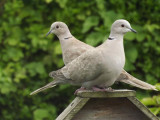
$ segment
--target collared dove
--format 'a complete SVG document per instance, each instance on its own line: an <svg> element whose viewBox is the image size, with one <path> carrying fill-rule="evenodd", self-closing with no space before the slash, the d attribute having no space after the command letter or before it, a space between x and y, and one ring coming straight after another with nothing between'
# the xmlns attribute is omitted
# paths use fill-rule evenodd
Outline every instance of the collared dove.
<svg viewBox="0 0 160 120"><path fill-rule="evenodd" d="M51 33L53 33L59 38L61 45L63 57L63 60L65 64L66 65L82 54L88 50L93 49L95 48L78 40L71 34L69 30L67 25L65 23L61 22L54 22L51 26L51 28L49 32L46 34L49 35ZM149 84L138 79L134 77L128 73L123 69L122 72L116 81L118 82L122 82L142 89L151 90L156 90L155 86Z"/></svg>
<svg viewBox="0 0 160 120"><path fill-rule="evenodd" d="M54 78L55 80L31 93L31 95L35 94L46 89L53 87L56 85L61 84L66 84L68 83L74 85L78 85L83 87L87 89L91 89L95 90L96 86L102 87L103 88L112 86L122 72L125 62L125 57L123 43L123 37L125 33L130 32L130 31L135 32L131 27L128 21L124 20L117 20L112 24L111 31L110 35L107 41L106 41L101 45L93 49L90 49L86 51L86 52L79 56L77 58L70 62L62 68L56 71L50 72L50 76ZM64 39L70 37L71 33L65 33L65 31L61 29L61 26L56 26L55 30L56 28L60 29L61 33L66 34L65 38L63 38L63 35L57 33L57 34L60 39ZM65 41L62 45L62 47L66 46Z"/></svg>

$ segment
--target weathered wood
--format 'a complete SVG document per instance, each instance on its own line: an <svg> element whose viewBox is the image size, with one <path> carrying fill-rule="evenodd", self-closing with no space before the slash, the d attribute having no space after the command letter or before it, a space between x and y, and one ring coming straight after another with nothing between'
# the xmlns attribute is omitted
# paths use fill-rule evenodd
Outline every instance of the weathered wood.
<svg viewBox="0 0 160 120"><path fill-rule="evenodd" d="M109 92L96 92L90 91L86 90L88 91L81 91L77 93L77 96L63 112L58 116L56 120L158 120L158 118L152 113L139 101L135 98L135 93L137 92L130 90L116 90Z"/></svg>
<svg viewBox="0 0 160 120"><path fill-rule="evenodd" d="M70 120L73 118L71 117L75 117L74 116L86 103L89 99L90 98L84 98L76 97L68 106L56 119L57 120Z"/></svg>
<svg viewBox="0 0 160 120"><path fill-rule="evenodd" d="M136 94L136 92L132 90L120 90L108 91L110 92L106 91L100 92L102 91L96 92L88 90L85 91L79 91L77 94L77 96L85 98L104 98L119 97L126 97L135 96Z"/></svg>
<svg viewBox="0 0 160 120"><path fill-rule="evenodd" d="M147 116L152 120L159 120L158 117L157 117L148 109L147 108L147 107L142 104L139 100L134 97L128 97L129 100L140 110Z"/></svg>
<svg viewBox="0 0 160 120"><path fill-rule="evenodd" d="M74 116L72 120L151 120L144 114L126 98L94 98L90 99L78 113Z"/></svg>

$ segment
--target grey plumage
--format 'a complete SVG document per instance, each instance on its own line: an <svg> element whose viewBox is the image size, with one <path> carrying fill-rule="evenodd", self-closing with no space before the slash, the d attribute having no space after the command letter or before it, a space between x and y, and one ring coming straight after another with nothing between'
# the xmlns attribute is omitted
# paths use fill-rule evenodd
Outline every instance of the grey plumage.
<svg viewBox="0 0 160 120"><path fill-rule="evenodd" d="M94 49L95 48L89 45L84 43L85 42L80 41L73 36L70 32L67 25L65 23L61 22L56 22L52 24L51 27L50 33L54 33L59 38L61 45L63 57L63 60L65 64L66 65L72 61L76 58L81 55L88 50ZM128 73L123 69L121 75L121 76L115 81L125 83L142 89L155 90L156 90L155 86L149 84L138 79L134 77ZM56 25L60 27L60 29L56 29ZM130 78L128 79L122 79L124 78ZM68 38L70 39L65 39L63 38ZM54 27L55 29L53 29ZM122 76L124 77L121 77Z"/></svg>
<svg viewBox="0 0 160 120"><path fill-rule="evenodd" d="M126 71L122 71L122 72L118 78L117 81L121 80L119 81L125 83L126 83L139 88L147 90L153 90L157 91L157 88L156 90L155 86L152 85L142 81L132 76L128 73Z"/></svg>
<svg viewBox="0 0 160 120"><path fill-rule="evenodd" d="M104 45L103 44L100 46L96 48L95 48L84 43L78 40L74 37L71 34L69 30L67 25L61 22L56 22L52 24L51 29L49 33L53 33L56 34L60 41L63 55L63 59L66 66L63 68L59 70L62 76L63 76L63 80L61 77L57 76L56 77L54 73L52 76L53 78L57 79L64 81L61 83L69 83L75 85L79 85L91 88L93 85L90 84L97 84L97 80L95 83L93 79L94 78L99 77L101 73L100 68L99 71L94 70L98 68L94 67L97 65L99 68L101 63L97 62L101 60L96 61L96 57L92 58L95 55L88 57L87 57L87 61L85 65L84 62L88 53L92 53L93 50L94 52L94 54L99 51L93 49L98 49L103 47ZM116 80L117 81L129 84L142 89L155 90L156 90L155 87L147 83L141 81L137 79L129 74L124 70L119 70L122 71L122 72L120 76L118 74L117 78L114 78L115 80L110 80L112 82L106 82L105 84L107 87L112 85L115 81ZM113 33L112 35L113 28L110 35L110 37L114 39L117 38L123 39L123 37L119 36L119 35L115 37ZM92 67L93 63L89 65L88 63L92 63L89 61L94 61L92 60L88 60L91 57L96 63L97 64ZM102 78L100 78L100 79L103 84L103 85L99 84L101 86L103 86L104 85ZM59 29L57 30L55 26L59 25L58 26ZM47 88L49 84L47 84L44 88ZM79 70L78 69L80 69L82 70L78 72L74 72ZM103 79L106 79L108 77L103 77ZM84 57L80 57L84 55L85 54L86 56ZM104 46L106 47L109 47L109 45ZM111 71L106 71L106 73L110 72ZM87 69L88 66L91 69ZM87 72L91 70L93 71L91 72ZM53 82L54 83L53 85L55 86L54 80ZM45 89L40 89L40 91L43 90ZM86 68L86 69L82 69L84 68L82 67ZM119 54L118 52L117 56ZM99 58L98 55L97 58ZM86 80L89 79L89 81ZM87 51L89 50L90 52ZM79 62L74 62L77 61ZM87 74L90 73L92 74ZM94 76L93 74L94 72Z"/></svg>
<svg viewBox="0 0 160 120"><path fill-rule="evenodd" d="M49 74L51 78L52 77L55 78L54 81L53 81L42 87L32 92L30 95L33 95L45 90L46 89L54 87L59 84L65 84L65 81L63 82L64 79L66 79L64 75L62 74L61 70L56 70L58 71L53 71Z"/></svg>

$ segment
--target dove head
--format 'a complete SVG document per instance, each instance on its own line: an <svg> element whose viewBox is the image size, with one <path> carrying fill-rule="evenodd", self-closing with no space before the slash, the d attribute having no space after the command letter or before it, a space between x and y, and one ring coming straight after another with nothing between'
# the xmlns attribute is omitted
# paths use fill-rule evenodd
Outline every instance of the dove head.
<svg viewBox="0 0 160 120"><path fill-rule="evenodd" d="M68 32L70 33L68 27L65 23L61 22L54 22L51 26L50 31L45 35L47 36L51 33L52 33L58 36L62 35Z"/></svg>
<svg viewBox="0 0 160 120"><path fill-rule="evenodd" d="M128 21L121 19L119 20L117 20L112 24L111 31L112 34L119 34L123 35L128 32L132 32L136 33L137 32L133 29L131 27L130 23Z"/></svg>

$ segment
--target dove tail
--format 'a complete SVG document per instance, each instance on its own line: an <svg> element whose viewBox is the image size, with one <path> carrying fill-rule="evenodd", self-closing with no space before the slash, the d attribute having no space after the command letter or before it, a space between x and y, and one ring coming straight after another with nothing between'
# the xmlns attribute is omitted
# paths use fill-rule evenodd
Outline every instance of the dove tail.
<svg viewBox="0 0 160 120"><path fill-rule="evenodd" d="M63 84L67 82L65 81L68 80L63 74L61 71L61 69L59 70L50 72L49 76L55 79L55 80L40 88L36 90L29 94L32 95L33 95L45 90L49 88L55 87L55 86L59 84Z"/></svg>
<svg viewBox="0 0 160 120"><path fill-rule="evenodd" d="M32 95L33 95L45 90L49 88L55 87L56 85L61 83L61 81L60 81L57 80L53 81L42 87L36 90L29 94Z"/></svg>
<svg viewBox="0 0 160 120"><path fill-rule="evenodd" d="M130 85L143 89L148 90L153 90L158 91L155 86L152 85L142 81L135 78L131 78L133 79L130 79L126 80L128 79L122 80L119 82L123 82Z"/></svg>
<svg viewBox="0 0 160 120"><path fill-rule="evenodd" d="M125 71L123 71L123 77L120 77L122 78L118 80L118 81L131 85L142 89L149 90L153 90L158 91L155 86L152 85L148 83L142 81L132 76L128 73Z"/></svg>

